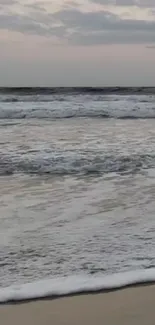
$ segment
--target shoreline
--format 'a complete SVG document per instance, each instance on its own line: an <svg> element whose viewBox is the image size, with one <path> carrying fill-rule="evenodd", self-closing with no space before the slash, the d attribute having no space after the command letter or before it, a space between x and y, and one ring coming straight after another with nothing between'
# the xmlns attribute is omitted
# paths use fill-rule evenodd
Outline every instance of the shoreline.
<svg viewBox="0 0 155 325"><path fill-rule="evenodd" d="M140 284L107 292L101 292L90 294L90 293L61 297L54 299L40 299L22 303L8 304L8 303L0 305L0 324L7 325L15 324L18 325L22 324L25 325L44 325L42 324L51 325L79 325L99 325L103 324L108 325L153 325L155 318L154 298L155 296L155 284L147 283L140 285Z"/></svg>
<svg viewBox="0 0 155 325"><path fill-rule="evenodd" d="M89 296L106 295L112 293L119 292L131 289L150 287L155 287L155 281L150 281L146 282L142 282L130 284L125 285L120 287L105 289L93 290L81 291L73 293L64 294L58 295L48 295L40 297L31 298L16 300L14 299L2 302L0 302L0 308L3 306L7 306L20 305L29 304L34 302L35 304L36 302L53 301L63 299L73 298L85 296Z"/></svg>
<svg viewBox="0 0 155 325"><path fill-rule="evenodd" d="M47 278L26 283L20 284L14 284L10 286L6 287L0 287L0 305L19 304L24 304L33 301L57 300L61 298L65 298L79 296L90 295L114 293L114 292L121 291L125 289L143 287L149 287L155 285L155 268L151 268L149 269L144 269L100 276L82 275L51 278Z"/></svg>

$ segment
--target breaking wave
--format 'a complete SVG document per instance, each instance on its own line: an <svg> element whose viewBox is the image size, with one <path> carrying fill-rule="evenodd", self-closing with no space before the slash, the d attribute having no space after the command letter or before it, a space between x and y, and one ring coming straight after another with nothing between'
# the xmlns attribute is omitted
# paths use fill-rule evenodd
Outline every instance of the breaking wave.
<svg viewBox="0 0 155 325"><path fill-rule="evenodd" d="M27 153L14 155L12 156L8 154L0 154L0 175L7 175L11 174L20 173L36 175L42 175L46 174L55 175L65 175L72 174L76 175L80 174L85 175L93 175L111 173L120 173L118 174L127 173L138 173L139 171L155 167L155 155L141 155L119 156L109 156L101 154L96 154L77 152L67 152L38 152L31 154L31 152Z"/></svg>
<svg viewBox="0 0 155 325"><path fill-rule="evenodd" d="M138 284L151 283L155 282L155 269L154 268L150 269L146 269L137 271L133 271L103 276L91 276L87 275L83 276L72 276L64 277L60 278L48 279L43 280L25 284L17 285L0 289L0 303L23 301L42 298L46 298L50 297L53 298L70 295L84 293L102 292L106 291L119 289L121 288Z"/></svg>
<svg viewBox="0 0 155 325"><path fill-rule="evenodd" d="M138 102L127 99L118 100L118 101L112 99L106 102L88 100L90 101L83 100L75 102L70 101L62 102L54 101L50 103L34 102L28 103L24 105L21 103L3 103L0 107L0 120L5 119L50 119L85 118L101 118L106 119L110 118L119 119L144 119L155 118L155 102L150 101L146 103L145 100Z"/></svg>

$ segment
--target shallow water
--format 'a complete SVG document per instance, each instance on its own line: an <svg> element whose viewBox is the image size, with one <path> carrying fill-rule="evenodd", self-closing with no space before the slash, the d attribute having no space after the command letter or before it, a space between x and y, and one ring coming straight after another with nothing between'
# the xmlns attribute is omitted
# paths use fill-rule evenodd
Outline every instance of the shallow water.
<svg viewBox="0 0 155 325"><path fill-rule="evenodd" d="M80 95L64 99L65 105L62 100L42 102L28 101L8 103L0 102L0 286L5 287L10 285L31 282L41 279L56 278L63 276L93 275L100 276L127 271L155 267L155 238L154 234L155 228L154 218L155 204L155 119L149 117L150 108L154 115L154 97L145 95L145 103L139 95L121 96L109 96L107 106L107 100L91 97L88 101ZM111 107L117 114L128 108L127 114L133 115L135 107L142 107L135 112L143 111L148 118L142 118L134 119L104 118L95 113L104 107L111 115ZM83 117L77 114L68 119L64 118L67 109L79 112L80 105L85 105ZM19 115L19 105L21 110L25 112L24 118ZM7 105L9 105L10 118L6 117ZM33 106L39 115L31 115ZM41 118L45 111L49 117ZM90 118L90 106L92 115ZM59 112L59 118L55 117Z"/></svg>

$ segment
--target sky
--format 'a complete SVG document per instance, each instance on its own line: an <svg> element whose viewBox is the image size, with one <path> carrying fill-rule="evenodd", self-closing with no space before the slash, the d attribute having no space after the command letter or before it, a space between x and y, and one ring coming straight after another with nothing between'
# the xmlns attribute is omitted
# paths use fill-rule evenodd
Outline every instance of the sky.
<svg viewBox="0 0 155 325"><path fill-rule="evenodd" d="M155 0L0 0L0 86L155 86Z"/></svg>

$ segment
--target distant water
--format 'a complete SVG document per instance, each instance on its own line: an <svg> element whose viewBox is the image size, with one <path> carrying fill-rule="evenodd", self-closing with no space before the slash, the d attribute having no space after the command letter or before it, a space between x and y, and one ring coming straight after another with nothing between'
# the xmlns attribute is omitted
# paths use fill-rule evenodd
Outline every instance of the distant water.
<svg viewBox="0 0 155 325"><path fill-rule="evenodd" d="M152 281L155 277L155 256L154 252L155 242L155 225L154 220L155 200L155 88L122 88L60 88L42 88L0 89L0 248L0 301L23 298L25 294L35 296L53 294L60 294L85 290L120 286L129 283L142 281ZM58 284L64 281L64 276L67 282L61 290ZM118 272L128 272L120 275L124 282L120 282ZM27 282L33 283L28 287L22 285ZM2 288L12 286L6 290Z"/></svg>

